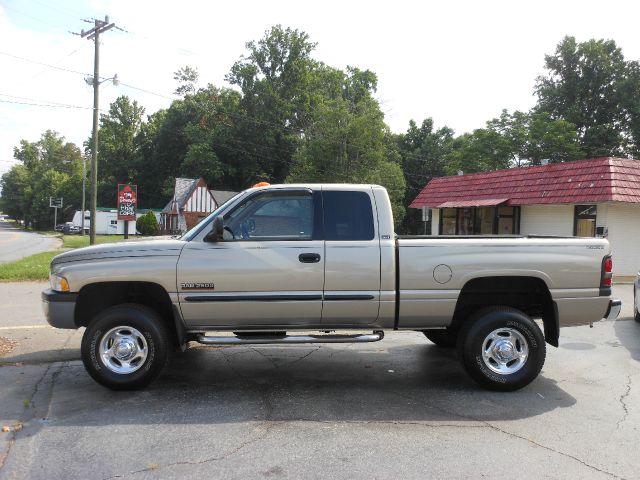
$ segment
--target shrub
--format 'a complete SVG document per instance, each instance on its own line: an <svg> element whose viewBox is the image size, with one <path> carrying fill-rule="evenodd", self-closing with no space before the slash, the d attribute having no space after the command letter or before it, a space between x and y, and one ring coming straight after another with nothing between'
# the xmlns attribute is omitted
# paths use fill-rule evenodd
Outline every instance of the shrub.
<svg viewBox="0 0 640 480"><path fill-rule="evenodd" d="M159 230L159 225L156 218L154 213L150 209L146 214L137 219L136 224L136 228L139 233L144 236L149 236L156 235Z"/></svg>

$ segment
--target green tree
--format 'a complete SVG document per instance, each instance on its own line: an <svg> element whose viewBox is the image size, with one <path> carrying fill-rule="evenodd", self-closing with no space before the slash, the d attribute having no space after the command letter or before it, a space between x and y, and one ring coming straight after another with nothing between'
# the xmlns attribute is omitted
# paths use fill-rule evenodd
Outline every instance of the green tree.
<svg viewBox="0 0 640 480"><path fill-rule="evenodd" d="M395 137L395 141L398 146L401 159L402 169L406 184L405 204L409 205L422 189L431 179L445 174L445 160L452 150L454 134L453 130L445 126L436 130L432 118L426 118L419 127L412 119L409 123L409 127L406 133ZM421 212L414 209L409 209L402 224L398 230L403 233L422 233L423 228Z"/></svg>
<svg viewBox="0 0 640 480"><path fill-rule="evenodd" d="M514 166L512 162L514 152L510 140L495 129L489 128L475 130L471 133L466 133L454 139L451 145L452 149L446 158L445 172L449 175L454 175L458 173L473 173L507 168Z"/></svg>
<svg viewBox="0 0 640 480"><path fill-rule="evenodd" d="M627 62L627 74L625 78L621 83L620 88L622 100L622 107L624 111L625 117L628 121L628 128L627 137L630 141L627 153L636 159L640 159L640 63L636 61Z"/></svg>
<svg viewBox="0 0 640 480"><path fill-rule="evenodd" d="M306 33L277 25L271 28L260 40L246 43L248 54L240 58L232 67L226 78L230 84L238 86L242 93L241 103L245 116L239 119L244 149L254 156L259 166L259 176L272 182L281 182L288 174L292 158L300 141L302 132L309 123L312 110L316 81L314 73L318 66L317 62L310 57L316 45L310 41Z"/></svg>
<svg viewBox="0 0 640 480"><path fill-rule="evenodd" d="M81 201L82 166L82 154L77 146L68 142L56 132L47 130L37 142L21 141L19 146L14 148L14 157L23 163L15 166L11 170L2 176L2 201L3 209L16 219L23 220L25 224L37 228L51 228L53 224L53 211L49 206L49 197L64 197L64 207L59 216L61 221L65 218L69 218L74 210L80 207Z"/></svg>
<svg viewBox="0 0 640 480"><path fill-rule="evenodd" d="M2 191L0 198L0 210L14 219L19 220L25 220L28 209L28 200L31 196L27 193L30 188L30 176L29 171L26 166L22 164L18 164L13 166L9 171L3 174L0 183L0 187Z"/></svg>
<svg viewBox="0 0 640 480"><path fill-rule="evenodd" d="M384 116L372 95L376 87L375 75L355 69L349 69L347 74L343 74L343 82L340 95L325 99L314 109L310 125L305 131L304 138L294 157L294 164L286 181L297 182L374 183L383 185L388 189L394 211L394 217L398 225L405 213L404 201L405 183L400 164L401 158L394 143L388 141L389 132L384 122Z"/></svg>
<svg viewBox="0 0 640 480"><path fill-rule="evenodd" d="M175 89L174 93L177 95L181 95L192 94L196 92L196 86L199 78L199 74L197 69L188 66L184 66L174 73L174 79L178 82L179 86Z"/></svg>
<svg viewBox="0 0 640 480"><path fill-rule="evenodd" d="M127 96L120 96L110 105L108 113L101 115L98 139L98 149L99 153L98 162L98 204L105 206L114 206L116 202L116 184L134 182L137 172L144 168L143 161L140 156L140 146L138 140L141 131L144 112L144 108L135 101L131 101ZM86 145L93 145L90 138Z"/></svg>
<svg viewBox="0 0 640 480"><path fill-rule="evenodd" d="M511 114L504 109L500 116L487 122L486 127L458 137L452 143L452 151L447 157L446 173L453 175L460 171L468 173L531 165L540 165L544 160L553 163L579 159L585 157L574 125L562 119L554 119L546 112L533 112L525 113L517 111Z"/></svg>
<svg viewBox="0 0 640 480"><path fill-rule="evenodd" d="M625 114L623 95L629 67L621 51L613 40L590 40L579 44L574 37L567 36L557 46L555 54L545 56L545 66L548 72L537 79L535 90L538 97L536 111L547 113L553 119L563 119L575 125L582 149L587 157L622 155L627 152L628 118Z"/></svg>
<svg viewBox="0 0 640 480"><path fill-rule="evenodd" d="M192 94L186 94L184 98L173 102L169 108L155 113L142 125L138 140L140 156L144 161L144 168L140 167L136 177L139 188L139 200L141 204L158 207L163 206L173 193L174 181L177 176L193 178L203 176L208 183L218 189L231 190L245 188L259 169L256 161L243 142L244 134L242 129L246 116L240 108L241 93L230 89L221 89L210 85Z"/></svg>

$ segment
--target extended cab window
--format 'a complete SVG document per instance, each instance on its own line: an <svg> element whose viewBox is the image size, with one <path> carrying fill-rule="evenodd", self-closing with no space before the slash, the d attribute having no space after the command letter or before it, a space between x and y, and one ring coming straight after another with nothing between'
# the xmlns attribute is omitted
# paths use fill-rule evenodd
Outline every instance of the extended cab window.
<svg viewBox="0 0 640 480"><path fill-rule="evenodd" d="M323 191L323 203L325 236L326 240L343 240L347 241L364 240L372 240L374 236L374 222L370 196L363 192L333 191Z"/></svg>
<svg viewBox="0 0 640 480"><path fill-rule="evenodd" d="M286 192L270 191L253 196L237 206L224 216L225 240L310 240L313 236L313 201L311 192Z"/></svg>

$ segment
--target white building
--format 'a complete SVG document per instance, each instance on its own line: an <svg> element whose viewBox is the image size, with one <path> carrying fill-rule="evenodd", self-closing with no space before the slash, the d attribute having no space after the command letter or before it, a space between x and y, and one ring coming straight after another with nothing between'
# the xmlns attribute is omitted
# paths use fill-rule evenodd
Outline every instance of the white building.
<svg viewBox="0 0 640 480"><path fill-rule="evenodd" d="M431 209L431 234L436 235L470 235L499 234L578 236L606 236L612 245L615 277L632 277L640 270L640 174L640 161L636 160L604 157L577 161L438 178L431 180L414 200L409 207Z"/></svg>
<svg viewBox="0 0 640 480"><path fill-rule="evenodd" d="M96 234L103 235L124 235L125 231L125 220L117 220L117 209L98 207L96 210ZM73 218L72 223L77 226L82 227L82 211L76 211ZM136 221L129 221L128 232L129 236L138 234L136 230ZM85 219L84 226L86 232L90 227L90 212L88 209L85 213ZM146 214L147 210L141 212L137 212L136 217L139 218L144 214ZM159 221L160 213L154 211L157 220Z"/></svg>

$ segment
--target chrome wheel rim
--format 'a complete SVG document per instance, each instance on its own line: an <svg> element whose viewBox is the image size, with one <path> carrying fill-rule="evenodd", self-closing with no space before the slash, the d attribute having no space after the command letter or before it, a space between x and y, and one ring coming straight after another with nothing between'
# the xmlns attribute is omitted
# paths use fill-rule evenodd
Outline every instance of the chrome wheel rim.
<svg viewBox="0 0 640 480"><path fill-rule="evenodd" d="M493 331L485 337L482 346L482 357L485 365L493 372L502 375L507 375L512 374L520 370L525 364L527 360L529 351L528 344L524 336L517 330L510 328L501 328Z"/></svg>
<svg viewBox="0 0 640 480"><path fill-rule="evenodd" d="M99 351L102 362L110 371L120 374L130 374L140 369L145 362L148 354L148 346L145 338L139 330L129 326L118 326L108 331L102 338L99 345Z"/></svg>

